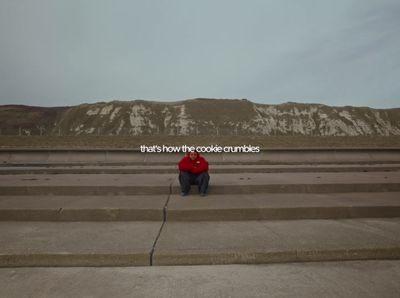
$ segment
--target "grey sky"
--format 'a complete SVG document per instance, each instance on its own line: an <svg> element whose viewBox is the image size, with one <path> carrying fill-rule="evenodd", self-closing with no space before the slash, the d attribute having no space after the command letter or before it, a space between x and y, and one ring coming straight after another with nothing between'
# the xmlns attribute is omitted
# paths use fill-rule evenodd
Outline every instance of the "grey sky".
<svg viewBox="0 0 400 298"><path fill-rule="evenodd" d="M23 104L47 106L73 105L87 102L140 99L157 100L176 100L200 97L225 98L243 98L262 103L279 103L288 101L321 103L331 105L369 106L378 108L400 107L400 0L394 0L148 0L80 0L0 0L0 104Z"/></svg>

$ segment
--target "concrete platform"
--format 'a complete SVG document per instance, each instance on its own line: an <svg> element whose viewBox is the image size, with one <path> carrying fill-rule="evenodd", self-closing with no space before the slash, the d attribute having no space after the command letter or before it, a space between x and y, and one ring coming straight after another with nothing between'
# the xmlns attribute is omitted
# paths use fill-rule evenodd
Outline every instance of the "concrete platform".
<svg viewBox="0 0 400 298"><path fill-rule="evenodd" d="M51 266L55 267L64 266L150 266L150 257L154 243L163 222L75 222L71 223L43 222L0 222L0 267L8 267Z"/></svg>
<svg viewBox="0 0 400 298"><path fill-rule="evenodd" d="M179 195L172 195L169 200L166 212L167 221L219 221L260 220L293 219L326 219L382 217L400 217L400 192L387 192L385 193L345 193L323 194L247 194L225 195L209 195L205 197L201 197L198 195L191 195L183 197Z"/></svg>
<svg viewBox="0 0 400 298"><path fill-rule="evenodd" d="M155 248L153 259L153 265L204 265L227 264L255 264L289 262L350 260L385 259L400 259L400 218L395 219L362 219L328 220L266 221L226 222L167 222L164 226Z"/></svg>
<svg viewBox="0 0 400 298"><path fill-rule="evenodd" d="M0 196L0 221L148 221L164 221L164 207L167 203L168 195L138 195L136 196Z"/></svg>
<svg viewBox="0 0 400 298"><path fill-rule="evenodd" d="M253 297L275 297L318 298L357 297L370 298L374 297L391 298L400 296L400 261L362 261L280 264L258 265L189 266L147 267L115 268L0 268L0 296L9 298L32 297L56 297L61 298L80 297L115 298L138 297L156 297L175 298L198 297L230 297L234 298Z"/></svg>
<svg viewBox="0 0 400 298"><path fill-rule="evenodd" d="M17 174L145 174L178 173L177 165L129 165L111 166L69 165L59 166L50 164L46 166L39 165L21 166L0 166L0 175ZM247 165L211 164L209 173L261 173L316 172L359 172L392 171L400 171L400 164L342 164L320 165L255 165L253 164Z"/></svg>

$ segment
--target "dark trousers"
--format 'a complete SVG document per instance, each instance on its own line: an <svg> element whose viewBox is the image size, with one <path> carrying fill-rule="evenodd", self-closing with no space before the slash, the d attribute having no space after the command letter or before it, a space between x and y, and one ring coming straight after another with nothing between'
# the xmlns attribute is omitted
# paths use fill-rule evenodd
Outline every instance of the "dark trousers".
<svg viewBox="0 0 400 298"><path fill-rule="evenodd" d="M206 193L207 191L208 186L210 177L209 176L208 172L203 172L198 174L194 174L189 172L180 171L179 176L179 180L181 188L182 193L187 193L190 191L191 185L197 185L200 193Z"/></svg>

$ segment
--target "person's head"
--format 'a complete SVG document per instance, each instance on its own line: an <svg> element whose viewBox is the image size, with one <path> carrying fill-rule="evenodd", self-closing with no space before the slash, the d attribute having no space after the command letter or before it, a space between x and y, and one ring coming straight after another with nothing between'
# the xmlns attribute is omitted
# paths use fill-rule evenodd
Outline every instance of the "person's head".
<svg viewBox="0 0 400 298"><path fill-rule="evenodd" d="M190 153L189 151L189 156L191 160L195 160L197 158L198 154L198 152L196 151L191 151Z"/></svg>

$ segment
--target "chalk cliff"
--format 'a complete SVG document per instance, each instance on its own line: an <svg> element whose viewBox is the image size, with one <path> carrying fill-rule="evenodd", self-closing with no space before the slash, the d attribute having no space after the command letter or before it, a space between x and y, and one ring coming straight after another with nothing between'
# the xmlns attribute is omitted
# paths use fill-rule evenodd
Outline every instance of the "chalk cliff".
<svg viewBox="0 0 400 298"><path fill-rule="evenodd" d="M287 103L275 105L253 103L245 99L193 99L184 101L168 102L160 102L140 100L103 102L67 107L48 108L10 105L0 107L0 128L2 134L61 135L147 135L151 134L182 135L198 134L207 135L296 135L347 136L372 135L400 135L400 109L374 109L366 107L334 107L318 104Z"/></svg>

